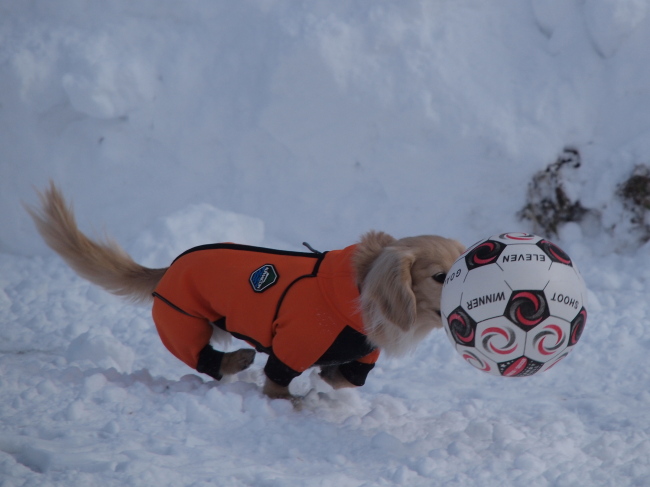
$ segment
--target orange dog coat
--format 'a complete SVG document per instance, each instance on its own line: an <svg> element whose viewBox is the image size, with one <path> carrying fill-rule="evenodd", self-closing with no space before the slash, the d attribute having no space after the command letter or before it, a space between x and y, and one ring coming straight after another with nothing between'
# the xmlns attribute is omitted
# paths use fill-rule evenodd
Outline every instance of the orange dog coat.
<svg viewBox="0 0 650 487"><path fill-rule="evenodd" d="M214 325L251 344L259 351L270 354L264 371L270 379L281 385L288 385L292 379L313 365L339 365L340 371L351 384L362 385L380 353L367 340L358 307L359 291L355 283L355 274L351 260L355 247L321 253L309 253L285 251L233 244L213 244L194 248L180 255L165 273L154 293L153 318L163 343L175 356L190 366L217 379L221 378L219 368L223 354L213 349L209 344Z"/></svg>

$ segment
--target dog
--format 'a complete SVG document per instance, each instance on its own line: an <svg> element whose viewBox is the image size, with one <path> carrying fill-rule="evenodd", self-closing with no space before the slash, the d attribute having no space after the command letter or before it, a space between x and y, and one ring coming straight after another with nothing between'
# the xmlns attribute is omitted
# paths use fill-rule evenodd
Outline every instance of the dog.
<svg viewBox="0 0 650 487"><path fill-rule="evenodd" d="M152 316L162 342L171 353L194 369L217 380L244 370L252 364L257 351L269 354L264 370L266 377L262 392L271 398L297 399L288 391L291 380L312 366L320 366L320 377L335 389L362 386L382 350L389 355L400 356L412 349L431 331L442 326L440 308L441 290L448 270L465 249L460 242L439 236L427 235L397 239L381 231L369 231L355 244L340 250L318 252L305 243L310 252L295 252L227 243L205 245L188 250L175 259L169 267L152 269L139 265L111 238L92 240L79 231L72 208L54 183L50 182L49 188L39 193L40 208L24 205L45 242L80 276L114 294L136 302L153 301ZM225 353L214 349L210 342L232 336L244 340L254 347Z"/></svg>

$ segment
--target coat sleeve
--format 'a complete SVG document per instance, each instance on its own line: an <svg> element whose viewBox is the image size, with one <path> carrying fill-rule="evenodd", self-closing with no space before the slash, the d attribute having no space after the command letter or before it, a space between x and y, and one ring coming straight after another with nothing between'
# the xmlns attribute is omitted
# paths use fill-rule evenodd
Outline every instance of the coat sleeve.
<svg viewBox="0 0 650 487"><path fill-rule="evenodd" d="M374 368L376 360L378 359L380 353L379 349L375 349L374 351L358 360L345 363L339 366L339 370L348 382L356 386L363 386L370 371Z"/></svg>
<svg viewBox="0 0 650 487"><path fill-rule="evenodd" d="M312 366L319 364L348 364L343 369L347 380L356 385L361 385L380 354L368 343L366 335L349 325L346 314L333 311L333 307L322 291L316 279L305 278L290 288L279 309L274 323L271 354L265 368L266 376L278 384L286 386L297 376Z"/></svg>
<svg viewBox="0 0 650 487"><path fill-rule="evenodd" d="M268 378L280 385L286 386L297 376L314 365L330 346L335 336L324 332L319 326L312 323L294 321L290 320L286 323L278 324L272 343L272 349L264 371Z"/></svg>
<svg viewBox="0 0 650 487"><path fill-rule="evenodd" d="M285 387L289 385L294 378L301 374L302 371L297 371L293 369L280 360L272 351L264 368L265 375L271 380L277 384Z"/></svg>
<svg viewBox="0 0 650 487"><path fill-rule="evenodd" d="M341 331L341 324L333 317L327 302L323 299L315 279L306 278L291 287L290 291L285 296L273 326L272 350L264 370L267 377L280 385L286 386L294 378L317 363L334 342Z"/></svg>

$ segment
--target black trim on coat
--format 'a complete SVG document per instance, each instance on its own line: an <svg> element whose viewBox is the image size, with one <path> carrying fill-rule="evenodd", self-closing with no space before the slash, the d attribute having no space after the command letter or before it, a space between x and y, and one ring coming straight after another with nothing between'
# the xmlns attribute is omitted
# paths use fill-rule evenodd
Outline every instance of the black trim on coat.
<svg viewBox="0 0 650 487"><path fill-rule="evenodd" d="M194 318L204 319L204 318L192 315L176 305L158 293L153 291L152 296L159 299L177 311L187 316Z"/></svg>
<svg viewBox="0 0 650 487"><path fill-rule="evenodd" d="M323 252L318 254L309 254L311 257L316 256L317 260L315 264L311 274L308 274L298 277L287 286L282 293L278 301L275 312L273 318L274 323L279 314L281 306L287 294L292 287L298 282L303 279L308 278L312 278L317 277L318 272L320 268L322 262L326 256L327 252Z"/></svg>
<svg viewBox="0 0 650 487"><path fill-rule="evenodd" d="M339 370L345 379L352 384L356 386L364 386L368 373L375 367L375 364L368 364L355 361L350 362L339 365Z"/></svg>
<svg viewBox="0 0 650 487"><path fill-rule="evenodd" d="M227 322L225 317L218 320L210 323L213 325L228 333L235 338L240 340L245 341L254 347L256 351L268 354L272 353L271 347L266 347L261 344L257 341L245 335L235 332L229 331L227 328Z"/></svg>
<svg viewBox="0 0 650 487"><path fill-rule="evenodd" d="M287 387L293 379L301 374L301 373L292 369L281 361L271 352L264 369L265 375L272 381L280 386Z"/></svg>
<svg viewBox="0 0 650 487"><path fill-rule="evenodd" d="M366 335L347 325L339 334L321 357L315 363L315 365L332 365L345 363L353 360L357 360L373 352L376 348L368 342Z"/></svg>
<svg viewBox="0 0 650 487"><path fill-rule="evenodd" d="M319 259L325 254L323 253L317 254L310 252L305 252L282 250L261 247L229 243L215 243L211 244L207 244L194 247L187 250L174 259L174 262L184 256L197 251L208 250L226 249L227 250L237 250L255 252L277 255L304 257Z"/></svg>
<svg viewBox="0 0 650 487"><path fill-rule="evenodd" d="M214 350L212 346L208 344L203 348L199 354L196 370L201 373L203 373L217 380L221 380L223 376L220 372L221 364L225 353L220 351Z"/></svg>

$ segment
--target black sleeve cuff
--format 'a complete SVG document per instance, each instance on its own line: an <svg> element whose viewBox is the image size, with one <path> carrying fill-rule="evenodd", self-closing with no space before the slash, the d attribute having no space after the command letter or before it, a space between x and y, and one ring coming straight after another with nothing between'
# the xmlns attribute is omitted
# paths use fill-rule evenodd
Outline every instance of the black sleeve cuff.
<svg viewBox="0 0 650 487"><path fill-rule="evenodd" d="M220 372L220 368L224 353L213 349L211 345L206 345L200 352L196 369L198 372L206 374L217 380L221 380L223 376Z"/></svg>
<svg viewBox="0 0 650 487"><path fill-rule="evenodd" d="M271 353L265 366L264 371L267 377L278 385L285 387L289 385L292 380L301 373L292 369L279 360L275 355Z"/></svg>
<svg viewBox="0 0 650 487"><path fill-rule="evenodd" d="M364 386L368 373L375 367L375 364L369 364L353 361L339 365L339 369L344 378L353 385L358 386Z"/></svg>

